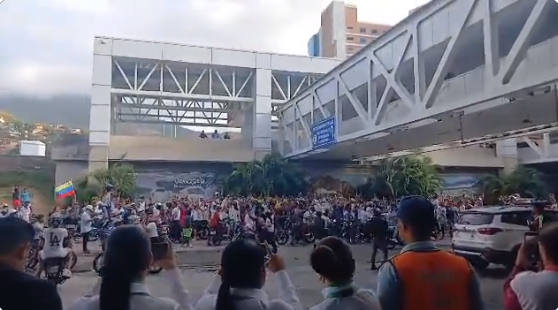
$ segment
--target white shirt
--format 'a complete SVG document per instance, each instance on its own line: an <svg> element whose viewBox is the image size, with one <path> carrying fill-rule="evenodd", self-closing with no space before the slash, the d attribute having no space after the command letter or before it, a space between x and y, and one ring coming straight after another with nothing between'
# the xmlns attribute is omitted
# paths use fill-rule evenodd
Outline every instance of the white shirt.
<svg viewBox="0 0 558 310"><path fill-rule="evenodd" d="M68 238L68 231L63 228L46 228L43 232L43 236L45 241L44 243L43 250L45 257L60 257L65 255L64 245L63 242L65 238Z"/></svg>
<svg viewBox="0 0 558 310"><path fill-rule="evenodd" d="M200 221L202 220L202 216L201 211L197 209L193 209L191 212L192 220L195 221Z"/></svg>
<svg viewBox="0 0 558 310"><path fill-rule="evenodd" d="M146 205L145 201L143 201L139 203L138 211L145 211L145 205Z"/></svg>
<svg viewBox="0 0 558 310"><path fill-rule="evenodd" d="M326 299L322 302L310 308L309 310L332 310L336 309L359 310L382 310L381 306L377 297L373 290L365 289L358 289L356 293L350 297L340 298L328 298L327 293L328 289L327 288L322 291L322 293Z"/></svg>
<svg viewBox="0 0 558 310"><path fill-rule="evenodd" d="M80 229L81 233L86 233L91 231L92 229L92 220L87 210L82 213L81 218Z"/></svg>
<svg viewBox="0 0 558 310"><path fill-rule="evenodd" d="M231 292L232 296L247 297L246 299L235 301L237 309L248 310L301 310L302 306L297 296L295 287L292 283L286 271L282 270L274 274L278 283L278 299L269 300L267 293L262 289L239 289L231 288ZM204 294L199 300L195 306L195 310L215 310L217 295L221 282L220 276L216 275L213 280L204 292Z"/></svg>
<svg viewBox="0 0 558 310"><path fill-rule="evenodd" d="M275 229L273 221L268 218L267 217L265 221L266 229L270 232L274 232L274 228Z"/></svg>
<svg viewBox="0 0 558 310"><path fill-rule="evenodd" d="M250 229L255 229L255 224L254 222L248 213L246 215L245 213L244 221L245 227L249 228Z"/></svg>
<svg viewBox="0 0 558 310"><path fill-rule="evenodd" d="M131 287L130 306L129 310L193 310L192 303L190 299L190 295L186 287L182 284L181 273L179 269L165 271L161 273L170 285L169 294L171 298L164 298L156 297L151 295L147 286L143 283L132 283ZM85 296L78 299L67 310L99 310L99 294L102 278L98 278L100 279L90 292L86 293Z"/></svg>
<svg viewBox="0 0 558 310"><path fill-rule="evenodd" d="M239 210L237 210L233 208L229 208L228 211L228 215L230 219L236 222L239 222L240 220L240 214Z"/></svg>
<svg viewBox="0 0 558 310"><path fill-rule="evenodd" d="M22 206L20 209L20 214L21 218L27 222L30 222L31 210L30 208L26 206Z"/></svg>
<svg viewBox="0 0 558 310"><path fill-rule="evenodd" d="M146 225L146 231L148 235L149 238L155 237L159 237L156 223L152 222L151 222Z"/></svg>
<svg viewBox="0 0 558 310"><path fill-rule="evenodd" d="M181 211L179 207L174 207L171 212L172 220L177 221L179 221L181 216Z"/></svg>

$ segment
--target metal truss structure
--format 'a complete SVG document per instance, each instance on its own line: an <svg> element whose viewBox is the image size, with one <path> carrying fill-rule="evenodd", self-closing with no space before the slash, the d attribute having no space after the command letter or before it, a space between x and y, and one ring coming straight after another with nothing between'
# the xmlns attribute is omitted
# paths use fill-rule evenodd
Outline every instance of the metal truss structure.
<svg viewBox="0 0 558 310"><path fill-rule="evenodd" d="M168 123L186 126L233 127L237 124L232 120L254 102L255 88L255 69L172 62L165 62L145 59L113 58L112 77L112 88L113 122ZM306 74L290 72L272 71L272 106L273 120L277 122L277 110L286 102L314 83L319 76L314 74Z"/></svg>
<svg viewBox="0 0 558 310"><path fill-rule="evenodd" d="M518 157L523 164L534 164L558 161L558 147L556 134L558 131L558 123L549 124L548 128L540 130L536 134L524 135L517 138L518 146L522 144L526 145L527 147L518 148Z"/></svg>
<svg viewBox="0 0 558 310"><path fill-rule="evenodd" d="M540 86L558 81L558 69L548 64L556 62L551 47L558 31L552 32L542 26L555 3L547 0L506 1L486 0L448 0L430 2L371 44L336 68L283 106L280 111L281 127L285 136L284 156L297 158L348 146L346 143L360 143L386 137L390 134L440 122L444 116L456 113L464 115L481 110L482 104ZM312 150L311 139L311 125L333 115L337 122L337 145L327 150ZM498 32L499 28L516 28L515 36ZM522 27L516 27L523 22Z"/></svg>
<svg viewBox="0 0 558 310"><path fill-rule="evenodd" d="M444 144L428 146L409 150L394 152L388 154L369 157L363 160L361 159L353 160L361 162L375 161L387 158L391 158L417 154L421 154L443 150L461 148L477 145L493 148L499 141L511 139L517 139L518 143L525 143L539 155L544 155L548 157L549 152L546 146L550 145L551 141L550 135L558 131L558 123L544 125L531 127L503 133L496 134L478 138L452 142ZM545 144L541 144L540 141L545 141Z"/></svg>

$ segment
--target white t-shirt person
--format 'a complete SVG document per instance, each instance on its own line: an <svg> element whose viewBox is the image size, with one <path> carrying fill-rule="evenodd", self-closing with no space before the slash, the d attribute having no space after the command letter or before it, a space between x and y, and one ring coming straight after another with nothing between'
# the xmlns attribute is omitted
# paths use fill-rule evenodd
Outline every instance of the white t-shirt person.
<svg viewBox="0 0 558 310"><path fill-rule="evenodd" d="M81 216L80 227L81 234L88 233L92 230L92 219L89 213L89 211L88 207L90 207L91 206L87 206L85 210L82 214Z"/></svg>
<svg viewBox="0 0 558 310"><path fill-rule="evenodd" d="M180 221L181 213L180 207L176 206L172 209L171 214L173 222L174 221Z"/></svg>
<svg viewBox="0 0 558 310"><path fill-rule="evenodd" d="M146 226L145 230L146 230L147 233L149 238L154 238L159 237L158 233L157 224L154 222L149 222Z"/></svg>
<svg viewBox="0 0 558 310"><path fill-rule="evenodd" d="M69 237L68 231L64 228L57 227L59 228L48 228L44 229L43 234L44 240L45 240L43 248L40 253L41 259L54 258L65 258L68 254L68 249L64 247L64 240Z"/></svg>

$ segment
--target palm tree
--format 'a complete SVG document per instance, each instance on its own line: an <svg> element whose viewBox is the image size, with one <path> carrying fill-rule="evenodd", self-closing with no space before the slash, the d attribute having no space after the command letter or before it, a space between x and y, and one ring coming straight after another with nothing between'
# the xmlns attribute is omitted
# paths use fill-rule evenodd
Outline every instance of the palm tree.
<svg viewBox="0 0 558 310"><path fill-rule="evenodd" d="M415 195L430 196L438 193L441 188L442 181L437 172L436 166L434 165L429 157L413 155L402 157L385 159L380 162L378 168L370 180L373 185L372 190L376 191L376 195L382 196L395 197L410 195Z"/></svg>
<svg viewBox="0 0 558 310"><path fill-rule="evenodd" d="M99 169L92 172L83 178L77 181L75 185L77 198L81 201L90 202L95 197L101 197L104 193L105 188L109 185L115 187L119 195L120 196L125 198L132 197L135 191L136 183L136 174L132 166L128 164L122 164L118 163L107 169Z"/></svg>
<svg viewBox="0 0 558 310"><path fill-rule="evenodd" d="M496 204L501 196L515 194L519 194L523 197L540 198L544 197L548 194L546 185L542 179L541 174L535 169L520 166L511 173L507 175L500 177L493 175L487 175L479 181L479 190L484 196L485 200L485 204Z"/></svg>
<svg viewBox="0 0 558 310"><path fill-rule="evenodd" d="M284 195L289 195L293 196L306 191L308 187L308 183L303 172L294 165L286 161L278 154L268 154L260 161L253 161L236 166L232 173L223 181L223 189L226 194L233 195L263 195L267 196Z"/></svg>

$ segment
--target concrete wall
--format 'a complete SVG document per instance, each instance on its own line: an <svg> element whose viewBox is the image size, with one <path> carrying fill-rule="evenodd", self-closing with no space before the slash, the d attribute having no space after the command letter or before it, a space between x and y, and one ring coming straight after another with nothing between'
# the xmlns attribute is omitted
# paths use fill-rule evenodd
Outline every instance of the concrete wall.
<svg viewBox="0 0 558 310"><path fill-rule="evenodd" d="M447 166L466 167L501 168L504 166L503 157L497 157L494 149L484 148L476 145L471 147L453 149L441 150L424 154L432 159L435 164L443 167Z"/></svg>
<svg viewBox="0 0 558 310"><path fill-rule="evenodd" d="M125 160L136 161L173 161L216 162L247 162L253 160L254 156L253 150L249 147L248 143L242 140L218 140L193 138L191 139L178 139L159 137L125 136L112 136L110 140L109 155L109 159L119 159L124 157Z"/></svg>
<svg viewBox="0 0 558 310"><path fill-rule="evenodd" d="M55 184L59 185L64 183L68 181L77 179L85 175L88 171L88 163L85 161L57 161L55 171Z"/></svg>

